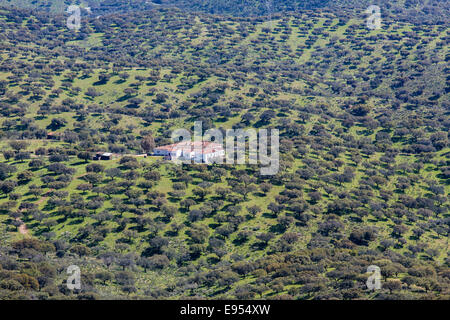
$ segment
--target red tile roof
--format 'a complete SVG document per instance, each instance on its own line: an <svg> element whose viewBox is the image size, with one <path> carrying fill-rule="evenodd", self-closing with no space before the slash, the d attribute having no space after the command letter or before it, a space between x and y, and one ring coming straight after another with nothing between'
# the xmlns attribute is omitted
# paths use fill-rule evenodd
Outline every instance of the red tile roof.
<svg viewBox="0 0 450 320"><path fill-rule="evenodd" d="M223 146L217 143L206 141L201 141L189 142L181 142L173 144L158 147L154 150L163 150L171 152L178 150L183 150L188 152L191 151L199 151L203 154L214 153L214 152L223 150Z"/></svg>

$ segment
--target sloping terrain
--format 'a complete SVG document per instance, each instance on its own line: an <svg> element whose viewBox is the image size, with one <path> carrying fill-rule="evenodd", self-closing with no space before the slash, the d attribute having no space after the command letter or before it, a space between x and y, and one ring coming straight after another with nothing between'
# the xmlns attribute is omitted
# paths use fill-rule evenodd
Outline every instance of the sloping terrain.
<svg viewBox="0 0 450 320"><path fill-rule="evenodd" d="M157 0L153 1L147 0L52 0L37 1L31 0L0 0L0 5L10 5L18 7L32 8L47 12L51 11L60 13L64 12L69 5L78 4L85 7L89 6L95 15L113 13L135 12L149 9L175 7L188 11L245 17L264 16L270 16L282 12L297 13L308 10L321 9L334 10L341 15L349 14L353 15L357 12L363 12L370 6L374 4L380 6L383 16L394 15L396 20L413 22L417 24L439 24L446 23L450 14L450 7L447 0L398 0L394 1L388 0L380 0L375 3L370 0L337 0L333 1L325 0L224 0L220 1L212 0Z"/></svg>

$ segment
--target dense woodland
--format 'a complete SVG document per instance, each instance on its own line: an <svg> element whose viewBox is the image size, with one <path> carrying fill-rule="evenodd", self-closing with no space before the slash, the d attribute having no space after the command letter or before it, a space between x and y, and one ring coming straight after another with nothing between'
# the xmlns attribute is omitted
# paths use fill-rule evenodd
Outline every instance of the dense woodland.
<svg viewBox="0 0 450 320"><path fill-rule="evenodd" d="M383 15L393 15L397 21L406 21L421 24L439 24L446 23L450 14L450 7L446 0L407 0L403 1L397 0L379 0L375 1L369 0L279 0L206 0L156 0L152 1L146 0L44 0L40 1L28 0L2 0L0 3L11 6L17 6L61 13L71 4L79 4L85 7L89 6L94 14L124 13L159 8L167 8L176 7L186 11L246 17L268 16L279 13L289 13L323 8L334 11L341 15L346 13L355 14L355 12L361 12L371 5L379 5L382 9Z"/></svg>
<svg viewBox="0 0 450 320"><path fill-rule="evenodd" d="M297 9L298 1L279 1L273 12L234 13L236 1L224 1L220 11L206 10L207 1L162 1L160 6L114 0L97 1L102 17L96 18L95 1L85 3L93 7L94 15L82 14L82 28L76 32L66 28L67 16L52 7L53 1L40 1L37 9L10 7L14 4L27 5L27 1L0 1L0 133L0 299L450 299L449 217L450 148L449 53L448 2L432 0L421 6L417 0L386 6L382 30L368 30L364 10L351 10L352 1L333 2L315 1ZM173 129L193 127L194 121L203 121L203 128L275 128L280 130L280 172L275 176L261 176L258 165L177 165L157 157L142 157L156 146L168 144ZM66 287L67 267L78 264L82 272L82 289L71 291ZM368 265L380 266L383 289L370 292L366 286ZM114 152L112 161L92 161L95 152Z"/></svg>

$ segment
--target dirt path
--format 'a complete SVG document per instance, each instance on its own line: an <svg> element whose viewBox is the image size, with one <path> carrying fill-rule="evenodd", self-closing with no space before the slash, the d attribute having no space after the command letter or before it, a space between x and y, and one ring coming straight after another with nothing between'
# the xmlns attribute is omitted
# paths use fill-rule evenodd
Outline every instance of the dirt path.
<svg viewBox="0 0 450 320"><path fill-rule="evenodd" d="M82 173L84 174L81 174L77 176L75 176L75 179L80 179L88 174L86 173Z"/></svg>
<svg viewBox="0 0 450 320"><path fill-rule="evenodd" d="M19 221L21 224L18 228L19 233L23 235L29 235L29 230L26 225L20 218L16 218L16 221ZM40 198L36 203L38 205L42 204L44 201L48 199L48 195L50 192L54 190L55 189L51 189Z"/></svg>
<svg viewBox="0 0 450 320"><path fill-rule="evenodd" d="M122 157L126 156L135 157L145 157L149 155L145 154L136 154L138 155L134 154L113 154L117 157Z"/></svg>
<svg viewBox="0 0 450 320"><path fill-rule="evenodd" d="M43 203L44 201L48 199L48 196L44 196L42 197L37 201L36 202L37 205L39 205Z"/></svg>
<svg viewBox="0 0 450 320"><path fill-rule="evenodd" d="M21 224L18 228L18 230L20 234L28 236L29 235L29 231L27 227L26 228L26 224L19 218L18 218L15 220L21 222Z"/></svg>

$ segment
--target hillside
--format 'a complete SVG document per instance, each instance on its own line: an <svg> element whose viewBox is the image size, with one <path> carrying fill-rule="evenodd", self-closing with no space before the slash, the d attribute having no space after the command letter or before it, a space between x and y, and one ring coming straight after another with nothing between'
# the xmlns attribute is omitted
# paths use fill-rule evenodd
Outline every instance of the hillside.
<svg viewBox="0 0 450 320"><path fill-rule="evenodd" d="M0 8L0 151L0 231L0 299L182 298L297 299L442 299L450 298L449 218L450 164L449 129L448 24L400 20L385 16L382 30L367 30L364 11L355 14L330 7L267 17L238 17L213 15L170 8L157 8L125 14L111 12L105 17L83 16L82 27L77 33L67 29L63 15L6 7ZM144 139L154 139L156 145L168 144L174 128L192 128L194 121L203 121L203 128L275 128L280 130L281 171L275 176L262 176L257 165L177 165L157 157L141 157ZM67 266L78 265L82 271L83 289L71 293L65 286ZM381 267L384 289L372 293L366 287L368 265ZM92 162L91 155L100 151L114 152L114 160Z"/></svg>
<svg viewBox="0 0 450 320"><path fill-rule="evenodd" d="M447 0L429 0L425 1L415 0L379 0L375 3L370 0L337 0L333 1L325 0L225 0L218 1L214 0L157 0L153 1L145 0L49 0L40 1L28 0L0 0L0 5L5 5L37 9L41 11L63 13L69 5L74 4L90 7L94 15L102 15L112 13L138 12L144 10L176 7L185 11L189 11L245 17L268 16L285 12L294 13L305 12L309 10L321 9L332 10L341 15L363 13L369 6L374 4L380 6L383 16L393 16L395 20L412 22L416 24L440 24L448 22L450 14L450 7Z"/></svg>

